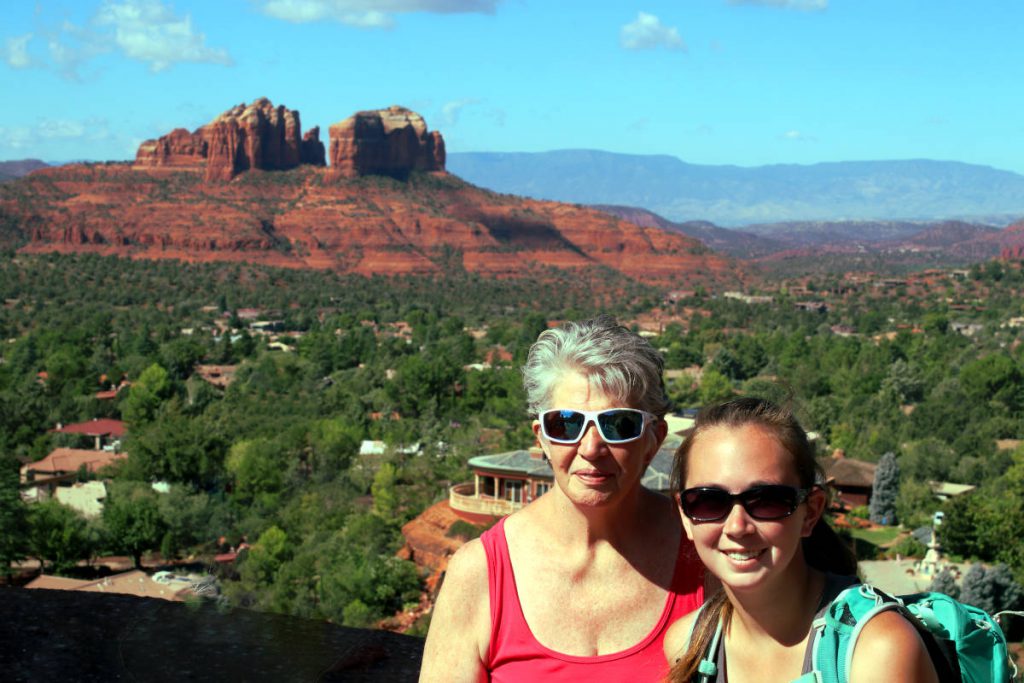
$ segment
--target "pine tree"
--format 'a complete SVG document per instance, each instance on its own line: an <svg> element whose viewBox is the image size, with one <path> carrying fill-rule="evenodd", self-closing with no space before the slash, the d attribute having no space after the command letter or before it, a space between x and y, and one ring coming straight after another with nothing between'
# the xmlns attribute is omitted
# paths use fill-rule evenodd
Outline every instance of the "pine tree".
<svg viewBox="0 0 1024 683"><path fill-rule="evenodd" d="M993 587L993 582L989 579L987 570L979 564L973 564L963 578L960 600L965 603L978 607L990 613L994 612Z"/></svg>
<svg viewBox="0 0 1024 683"><path fill-rule="evenodd" d="M942 593L958 600L961 592L952 573L947 566L936 574L930 586L929 590Z"/></svg>
<svg viewBox="0 0 1024 683"><path fill-rule="evenodd" d="M9 575L12 571L11 563L24 559L26 552L28 528L26 507L20 497L17 464L13 458L0 454L0 576Z"/></svg>
<svg viewBox="0 0 1024 683"><path fill-rule="evenodd" d="M870 503L869 514L871 521L879 524L892 525L897 524L896 503L899 491L899 468L894 452L888 452L881 457L876 470L872 490L872 497Z"/></svg>
<svg viewBox="0 0 1024 683"><path fill-rule="evenodd" d="M1024 588L1014 580L1012 573L1005 563L988 569L975 563L964 577L960 599L964 602L980 608L993 615L1000 611L1019 609L1024 598Z"/></svg>

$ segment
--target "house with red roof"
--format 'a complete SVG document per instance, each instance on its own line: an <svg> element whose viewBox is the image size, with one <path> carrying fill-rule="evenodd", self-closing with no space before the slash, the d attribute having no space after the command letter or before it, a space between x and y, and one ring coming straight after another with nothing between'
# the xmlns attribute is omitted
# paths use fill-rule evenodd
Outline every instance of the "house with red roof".
<svg viewBox="0 0 1024 683"><path fill-rule="evenodd" d="M95 438L95 450L101 449L105 442L122 438L127 430L126 423L120 420L105 418L95 418L90 421L65 425L58 424L56 428L49 431L53 433L72 434L78 434Z"/></svg>
<svg viewBox="0 0 1024 683"><path fill-rule="evenodd" d="M127 453L116 453L111 451L67 448L57 447L46 457L36 462L27 464L21 467L22 482L31 482L43 479L63 478L67 475L74 475L83 468L88 472L95 473L101 469L127 457Z"/></svg>

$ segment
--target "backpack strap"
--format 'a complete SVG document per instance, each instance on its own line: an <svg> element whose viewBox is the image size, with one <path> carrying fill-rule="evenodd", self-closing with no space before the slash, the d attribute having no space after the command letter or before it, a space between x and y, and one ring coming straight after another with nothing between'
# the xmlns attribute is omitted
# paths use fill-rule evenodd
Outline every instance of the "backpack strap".
<svg viewBox="0 0 1024 683"><path fill-rule="evenodd" d="M721 617L719 617L715 633L703 658L698 666L698 679L699 683L712 683L718 675L718 669L716 661L722 634L723 626Z"/></svg>
<svg viewBox="0 0 1024 683"><path fill-rule="evenodd" d="M858 639L864 628L874 616L886 611L893 610L900 611L905 616L909 614L900 599L890 595L868 584L862 584L858 589L863 594L867 593L875 596L876 605L858 618L857 623L851 634L844 661L844 671L847 678L852 668L852 661Z"/></svg>

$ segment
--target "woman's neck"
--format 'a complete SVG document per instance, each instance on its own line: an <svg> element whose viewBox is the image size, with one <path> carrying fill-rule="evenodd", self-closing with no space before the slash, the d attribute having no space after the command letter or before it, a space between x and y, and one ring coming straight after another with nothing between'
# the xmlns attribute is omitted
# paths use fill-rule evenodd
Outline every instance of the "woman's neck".
<svg viewBox="0 0 1024 683"><path fill-rule="evenodd" d="M726 585L725 589L733 606L733 614L730 629L734 634L755 639L766 637L788 646L804 641L808 633L823 592L825 577L822 572L812 569L801 559L797 557L786 572L770 583L748 591L735 591Z"/></svg>
<svg viewBox="0 0 1024 683"><path fill-rule="evenodd" d="M588 545L605 542L618 546L622 543L636 542L637 529L649 524L653 514L669 514L670 505L665 504L663 510L660 503L671 503L668 499L638 487L633 495L617 500L615 505L597 506L578 506L564 496L552 496L552 505L558 509L552 510L553 518L558 520L553 532L568 544L584 543Z"/></svg>

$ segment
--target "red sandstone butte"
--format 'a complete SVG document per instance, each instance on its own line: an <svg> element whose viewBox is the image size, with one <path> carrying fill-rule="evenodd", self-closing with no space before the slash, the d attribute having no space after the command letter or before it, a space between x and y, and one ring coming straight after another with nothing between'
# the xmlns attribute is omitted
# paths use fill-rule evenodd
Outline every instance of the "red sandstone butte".
<svg viewBox="0 0 1024 683"><path fill-rule="evenodd" d="M329 127L330 161L333 172L344 177L351 177L374 174L402 177L412 171L445 171L445 148L443 138L439 132L429 132L421 115L399 106L392 106L386 109L362 111Z"/></svg>
<svg viewBox="0 0 1024 683"><path fill-rule="evenodd" d="M140 145L134 164L136 168L203 168L205 180L228 180L249 169L288 170L304 162L323 166L324 150L316 127L303 139L299 112L282 106L275 107L268 98L261 98L248 105L239 104L220 115L211 122L190 133L184 129L178 129L156 140L147 140Z"/></svg>

